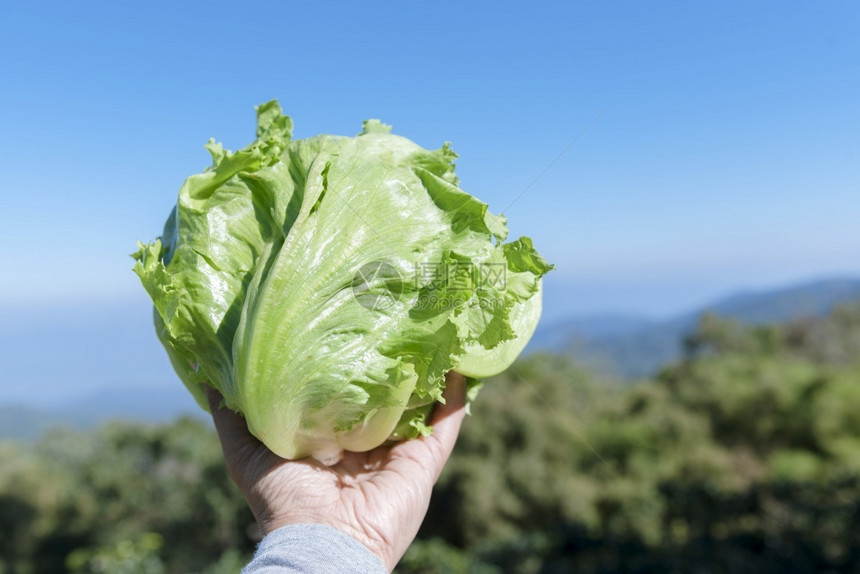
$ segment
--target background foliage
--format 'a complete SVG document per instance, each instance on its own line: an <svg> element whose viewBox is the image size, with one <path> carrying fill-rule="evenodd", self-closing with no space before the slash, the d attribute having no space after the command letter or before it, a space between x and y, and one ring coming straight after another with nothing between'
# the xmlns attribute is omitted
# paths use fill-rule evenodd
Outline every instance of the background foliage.
<svg viewBox="0 0 860 574"><path fill-rule="evenodd" d="M454 455L439 484L422 531L397 570L404 573L505 572L855 572L860 570L860 305L841 307L826 318L751 329L717 316L705 316L684 343L684 359L663 369L655 379L624 387L599 379L561 355L534 355L487 383L466 422ZM250 556L259 534L239 494L227 478L214 432L205 422L183 418L167 425L153 426L116 422L92 432L53 431L33 446L11 443L0 446L0 573L236 573Z"/></svg>

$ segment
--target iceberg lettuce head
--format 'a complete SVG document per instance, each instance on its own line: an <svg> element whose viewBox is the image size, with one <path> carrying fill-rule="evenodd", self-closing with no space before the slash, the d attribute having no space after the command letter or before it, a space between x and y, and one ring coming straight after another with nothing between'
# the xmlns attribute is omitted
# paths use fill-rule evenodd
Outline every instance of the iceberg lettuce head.
<svg viewBox="0 0 860 574"><path fill-rule="evenodd" d="M210 141L211 167L186 179L160 238L138 247L134 269L154 303L155 329L178 375L202 407L207 409L203 383L222 392L226 406L244 415L250 431L275 453L290 460L310 456L331 464L344 450L367 451L390 439L409 438L428 431L424 421L433 404L441 399L445 373L453 369L469 377L471 383L506 369L529 340L541 313L541 277L552 268L525 237L507 243L505 218L491 214L486 205L460 189L454 171L455 153L446 145L432 152L390 132L391 128L375 120L366 121L358 137L324 135L302 140L291 139L292 122L274 101L258 106L256 141L234 153Z"/></svg>

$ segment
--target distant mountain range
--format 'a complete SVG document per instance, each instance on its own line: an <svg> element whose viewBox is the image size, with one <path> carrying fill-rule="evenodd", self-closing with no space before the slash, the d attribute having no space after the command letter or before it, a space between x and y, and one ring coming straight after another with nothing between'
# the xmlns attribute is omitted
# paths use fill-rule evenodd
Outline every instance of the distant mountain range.
<svg viewBox="0 0 860 574"><path fill-rule="evenodd" d="M860 300L860 279L841 278L812 282L771 291L741 293L717 301L700 309L663 321L656 321L634 316L616 315L603 315L575 318L539 327L526 351L548 351L572 354L582 362L599 372L631 379L650 376L662 366L681 357L683 339L695 327L702 315L709 312L750 324L779 323L826 314L839 304Z"/></svg>
<svg viewBox="0 0 860 574"><path fill-rule="evenodd" d="M35 440L51 428L60 427L74 429L88 429L111 420L131 420L155 423L171 421L180 416L192 416L208 420L210 416L196 405L190 395L179 382L166 388L132 387L112 388L94 392L61 406L35 406L19 403L0 404L0 439L8 438L27 441Z"/></svg>
<svg viewBox="0 0 860 574"><path fill-rule="evenodd" d="M154 333L151 304L144 296L130 301L95 301L78 304L60 304L0 309L0 438L33 439L52 426L87 428L115 418L157 422L170 420L183 413L205 415L179 381Z"/></svg>

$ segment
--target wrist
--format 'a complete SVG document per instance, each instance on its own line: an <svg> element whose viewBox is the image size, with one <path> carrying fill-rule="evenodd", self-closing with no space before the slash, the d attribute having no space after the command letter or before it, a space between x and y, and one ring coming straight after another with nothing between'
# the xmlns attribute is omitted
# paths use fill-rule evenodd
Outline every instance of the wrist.
<svg viewBox="0 0 860 574"><path fill-rule="evenodd" d="M375 554L353 537L334 527L316 522L285 525L272 531L260 542L255 553L254 561L262 561L269 565L289 566L289 572L322 571L336 571L348 574L380 574L391 571L391 566L383 562L379 556Z"/></svg>
<svg viewBox="0 0 860 574"><path fill-rule="evenodd" d="M381 534L377 537L369 536L364 530L344 522L326 517L322 517L317 514L295 512L287 515L269 516L263 513L259 515L254 514L264 537L282 528L303 525L314 525L327 527L347 536L360 544L367 550L380 560L387 570L391 572L399 560L399 555L395 557L395 551Z"/></svg>

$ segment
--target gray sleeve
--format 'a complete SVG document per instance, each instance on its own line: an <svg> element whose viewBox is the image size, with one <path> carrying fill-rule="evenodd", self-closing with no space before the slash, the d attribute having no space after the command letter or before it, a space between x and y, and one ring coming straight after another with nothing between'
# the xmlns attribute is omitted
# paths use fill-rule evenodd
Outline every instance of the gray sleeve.
<svg viewBox="0 0 860 574"><path fill-rule="evenodd" d="M364 546L348 535L330 527L319 524L297 524L282 527L268 534L260 543L251 562L242 570L242 574L388 574L380 559Z"/></svg>

